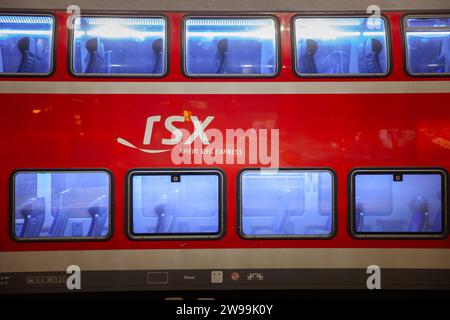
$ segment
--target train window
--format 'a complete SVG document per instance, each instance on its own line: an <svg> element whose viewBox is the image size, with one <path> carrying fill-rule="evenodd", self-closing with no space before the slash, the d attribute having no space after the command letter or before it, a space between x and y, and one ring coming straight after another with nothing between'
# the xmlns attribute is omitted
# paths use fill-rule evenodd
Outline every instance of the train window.
<svg viewBox="0 0 450 320"><path fill-rule="evenodd" d="M406 35L406 39L407 69L410 74L415 75L446 75L450 74L450 17L407 17L404 22L404 27Z"/></svg>
<svg viewBox="0 0 450 320"><path fill-rule="evenodd" d="M290 169L286 170L244 170L240 176L240 210L239 214L240 234L245 238L304 238L317 237L328 238L332 236L334 229L334 176L331 171L321 170L305 170Z"/></svg>
<svg viewBox="0 0 450 320"><path fill-rule="evenodd" d="M115 17L83 16L75 19L72 41L72 71L75 75L90 76L162 76L166 71L166 51L167 46L166 31L166 20L162 18L140 17Z"/></svg>
<svg viewBox="0 0 450 320"><path fill-rule="evenodd" d="M386 22L383 18L349 17L297 17L294 22L295 38L295 71L302 76L381 76L387 74L389 70L389 61L388 38L386 30Z"/></svg>
<svg viewBox="0 0 450 320"><path fill-rule="evenodd" d="M52 71L54 31L54 17L47 15L0 15L0 75L7 75L11 74L24 75L48 75Z"/></svg>
<svg viewBox="0 0 450 320"><path fill-rule="evenodd" d="M221 236L223 225L223 211L222 204L223 180L222 175L219 171L211 170L173 170L169 171L145 170L131 172L128 178L129 195L128 222L129 236L133 239L140 239L152 238L156 239L205 238L217 238Z"/></svg>
<svg viewBox="0 0 450 320"><path fill-rule="evenodd" d="M13 235L16 240L42 240L103 239L109 237L111 226L111 177L107 171L19 171L12 176L13 189Z"/></svg>
<svg viewBox="0 0 450 320"><path fill-rule="evenodd" d="M206 18L190 17L185 20L184 30L185 34L184 41L185 52L184 57L184 66L186 74L192 76L234 76L238 77L253 76L274 76L278 70L277 31L277 24L275 19L271 17L247 18L242 17L214 18L210 17Z"/></svg>
<svg viewBox="0 0 450 320"><path fill-rule="evenodd" d="M440 170L419 170L415 171L409 170L357 170L352 173L351 180L351 209L352 231L355 236L366 237L377 237L381 236L390 237L414 236L431 237L441 236L445 233L446 217L446 173Z"/></svg>

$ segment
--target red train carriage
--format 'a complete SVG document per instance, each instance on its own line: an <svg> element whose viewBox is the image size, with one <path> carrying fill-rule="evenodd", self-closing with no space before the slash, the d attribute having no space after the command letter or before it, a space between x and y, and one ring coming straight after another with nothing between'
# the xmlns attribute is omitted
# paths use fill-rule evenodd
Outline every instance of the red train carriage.
<svg viewBox="0 0 450 320"><path fill-rule="evenodd" d="M179 11L83 11L76 15L60 10L0 10L0 95L2 108L0 186L0 292L7 293L58 292L81 288L70 276L80 271L82 291L115 290L186 290L340 288L450 288L450 243L448 239L447 171L450 166L450 14L444 10L426 12L405 4L401 11L383 9L380 16L344 6L338 10L324 5L321 11L219 12ZM381 273L381 279L366 281L372 271Z"/></svg>

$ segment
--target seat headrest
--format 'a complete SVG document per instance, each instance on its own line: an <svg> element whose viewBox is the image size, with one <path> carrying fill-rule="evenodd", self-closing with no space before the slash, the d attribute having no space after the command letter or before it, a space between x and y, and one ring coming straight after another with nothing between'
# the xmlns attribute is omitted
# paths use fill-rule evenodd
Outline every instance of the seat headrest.
<svg viewBox="0 0 450 320"><path fill-rule="evenodd" d="M361 201L357 201L355 204L355 211L357 215L364 212L364 206L362 202Z"/></svg>
<svg viewBox="0 0 450 320"><path fill-rule="evenodd" d="M30 37L24 37L20 39L17 44L18 49L23 53L30 50L30 45L31 41Z"/></svg>
<svg viewBox="0 0 450 320"><path fill-rule="evenodd" d="M163 50L163 42L162 38L160 38L156 40L152 43L152 48L153 50L156 54L160 54Z"/></svg>
<svg viewBox="0 0 450 320"><path fill-rule="evenodd" d="M428 203L426 199L422 196L417 196L417 197L413 199L410 203L410 209L415 213L417 212L424 213L428 212Z"/></svg>
<svg viewBox="0 0 450 320"><path fill-rule="evenodd" d="M383 45L380 40L374 39L369 39L366 43L367 49L376 53L377 54L381 53L381 52L383 49Z"/></svg>
<svg viewBox="0 0 450 320"><path fill-rule="evenodd" d="M37 214L41 214L45 212L45 200L42 196L37 198L31 198L21 205L20 209L22 212L22 216L25 212L25 215L32 214L36 215Z"/></svg>
<svg viewBox="0 0 450 320"><path fill-rule="evenodd" d="M100 42L99 38L92 38L88 40L87 39L86 45L86 49L91 53L98 51L99 51L99 47L101 46L101 42Z"/></svg>
<svg viewBox="0 0 450 320"><path fill-rule="evenodd" d="M307 53L314 55L316 52L318 48L318 45L316 41L312 39L306 39L305 44Z"/></svg>
<svg viewBox="0 0 450 320"><path fill-rule="evenodd" d="M228 50L228 40L227 38L223 38L217 42L217 49L222 53L226 53Z"/></svg>

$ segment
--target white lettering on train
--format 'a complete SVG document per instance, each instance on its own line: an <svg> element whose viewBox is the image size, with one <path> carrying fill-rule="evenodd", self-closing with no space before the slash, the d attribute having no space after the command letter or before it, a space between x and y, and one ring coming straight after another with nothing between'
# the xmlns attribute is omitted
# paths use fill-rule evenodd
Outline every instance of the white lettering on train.
<svg viewBox="0 0 450 320"><path fill-rule="evenodd" d="M173 164L206 164L210 165L217 164L258 164L274 168L278 168L279 164L279 129L258 129L251 128L246 130L238 128L236 129L225 129L225 132L215 128L207 129L214 120L215 116L207 116L204 120L200 120L197 116L178 116L174 115L166 118L164 124L165 129L171 134L171 138L162 138L160 142L162 145L173 146L171 149L151 149L138 147L132 143L122 138L118 138L117 142L125 146L139 150L146 153L153 154L161 153L171 151L171 157ZM143 142L144 146L151 145L154 129L163 118L159 115L154 116L149 116L146 120ZM191 122L193 126L193 133L186 129L178 128L175 123Z"/></svg>
<svg viewBox="0 0 450 320"><path fill-rule="evenodd" d="M71 275L67 277L66 285L69 290L75 290L73 289L80 290L81 288L81 269L79 266L75 265L71 265L67 267L66 272L66 273Z"/></svg>
<svg viewBox="0 0 450 320"><path fill-rule="evenodd" d="M381 289L381 270L379 266L375 265L371 265L367 267L367 274L370 274L366 282L367 288L370 290L377 289Z"/></svg>

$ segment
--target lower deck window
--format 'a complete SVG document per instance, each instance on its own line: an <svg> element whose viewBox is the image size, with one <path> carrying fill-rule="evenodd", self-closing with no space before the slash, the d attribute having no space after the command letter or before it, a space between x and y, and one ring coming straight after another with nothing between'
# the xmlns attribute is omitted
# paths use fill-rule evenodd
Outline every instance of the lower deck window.
<svg viewBox="0 0 450 320"><path fill-rule="evenodd" d="M174 238L193 237L216 237L220 235L222 230L222 175L215 171L191 171L175 172L146 171L131 173L129 178L130 196L129 232L132 237Z"/></svg>
<svg viewBox="0 0 450 320"><path fill-rule="evenodd" d="M445 227L445 173L438 171L402 171L388 172L381 170L377 171L356 171L352 177L352 210L353 230L355 234L378 235L382 234L391 235L422 235L443 234Z"/></svg>
<svg viewBox="0 0 450 320"><path fill-rule="evenodd" d="M240 212L241 235L247 237L330 237L334 228L334 197L333 193L334 177L330 171L316 170L282 170L278 171L262 170L245 170L240 177L240 191L241 195Z"/></svg>
<svg viewBox="0 0 450 320"><path fill-rule="evenodd" d="M13 192L14 237L19 240L47 239L106 238L110 232L110 218L111 176L106 172L87 172L37 171L24 171L16 173L13 177Z"/></svg>

